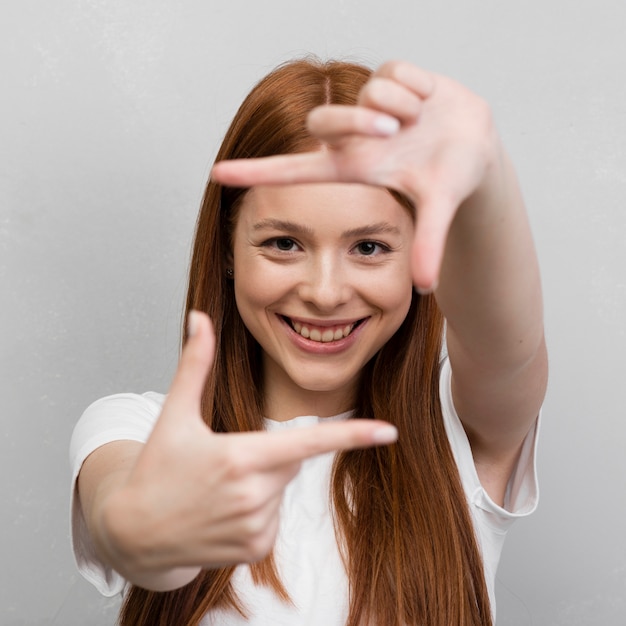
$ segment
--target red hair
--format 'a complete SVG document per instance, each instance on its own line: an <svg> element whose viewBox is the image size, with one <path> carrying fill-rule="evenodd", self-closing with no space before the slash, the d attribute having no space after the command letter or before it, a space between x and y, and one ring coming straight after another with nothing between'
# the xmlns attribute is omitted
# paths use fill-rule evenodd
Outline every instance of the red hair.
<svg viewBox="0 0 626 626"><path fill-rule="evenodd" d="M481 558L465 496L444 427L438 392L443 319L433 297L414 294L409 312L397 332L363 369L355 415L392 421L400 431L397 445L344 452L336 456L330 487L336 527L350 585L349 626L375 625L386 626L491 626L492 620ZM207 312L213 321L218 339L215 364L205 387L202 410L206 423L216 432L237 432L264 429L261 349L244 326L236 307L232 282L225 278L236 212L246 190L223 187L209 180L198 219L189 277L186 314L193 308ZM282 65L258 83L240 107L224 139L216 160L299 152L315 149L317 143L306 130L306 116L312 108L326 103L353 104L371 71L357 64L306 59ZM192 583L176 591L159 593L131 587L119 618L121 626L197 625L210 608L229 607L246 615L245 598L238 598L230 580L235 567L203 571ZM271 553L261 562L250 565L254 582L271 586L284 601L290 601Z"/></svg>

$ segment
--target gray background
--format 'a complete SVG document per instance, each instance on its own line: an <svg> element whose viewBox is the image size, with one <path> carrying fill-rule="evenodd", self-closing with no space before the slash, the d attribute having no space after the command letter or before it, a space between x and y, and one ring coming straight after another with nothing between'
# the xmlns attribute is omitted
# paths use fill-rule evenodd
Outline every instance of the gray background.
<svg viewBox="0 0 626 626"><path fill-rule="evenodd" d="M112 625L117 604L100 596L76 574L69 548L67 447L72 427L87 404L103 395L119 391L167 390L177 359L181 304L195 213L215 149L241 98L258 78L279 62L309 51L371 63L400 56L456 78L489 99L524 186L543 271L551 373L539 458L542 500L538 514L514 527L506 546L497 586L499 625L569 626L595 624L622 626L626 623L625 450L626 300L626 151L626 46L624 1L370 0L232 0L222 3L194 0L26 0L2 3L0 11L0 510L0 625Z"/></svg>

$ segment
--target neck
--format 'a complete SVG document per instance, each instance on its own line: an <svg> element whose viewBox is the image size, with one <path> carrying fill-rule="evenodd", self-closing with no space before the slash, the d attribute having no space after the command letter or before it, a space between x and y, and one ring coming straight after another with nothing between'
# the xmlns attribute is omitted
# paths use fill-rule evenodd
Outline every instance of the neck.
<svg viewBox="0 0 626 626"><path fill-rule="evenodd" d="M357 381L339 389L327 390L317 390L300 387L282 372L277 372L271 365L266 363L264 369L265 374L263 386L264 398L264 416L275 421L285 421L303 415L312 415L322 417L330 417L351 410L354 406Z"/></svg>

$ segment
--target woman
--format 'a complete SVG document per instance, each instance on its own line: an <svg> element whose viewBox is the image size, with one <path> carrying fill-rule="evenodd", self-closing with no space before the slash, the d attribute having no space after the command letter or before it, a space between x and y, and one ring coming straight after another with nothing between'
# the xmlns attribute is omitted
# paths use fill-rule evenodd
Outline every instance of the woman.
<svg viewBox="0 0 626 626"><path fill-rule="evenodd" d="M260 82L242 104L224 140L199 215L190 272L183 354L169 394L115 395L91 405L77 425L72 442L72 462L77 483L73 505L74 547L80 570L104 593L117 593L128 583L121 624L170 624L485 625L494 621L493 579L509 523L535 508L534 444L547 375L539 270L517 181L484 102L453 81L402 62L386 63L373 74L358 65L302 60L282 66ZM444 317L447 357L441 358Z"/></svg>

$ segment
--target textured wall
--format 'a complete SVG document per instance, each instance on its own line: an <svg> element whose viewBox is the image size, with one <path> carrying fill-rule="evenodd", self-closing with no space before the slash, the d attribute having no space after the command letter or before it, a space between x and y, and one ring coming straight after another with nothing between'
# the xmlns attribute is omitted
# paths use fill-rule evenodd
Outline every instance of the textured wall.
<svg viewBox="0 0 626 626"><path fill-rule="evenodd" d="M620 0L529 0L520 4L493 0L319 0L307 3L290 0L210 2L198 0L27 0L5 4L0 12L0 486L3 503L0 512L0 625L112 625L117 603L101 598L75 571L69 547L67 447L72 427L84 407L97 397L117 391L166 390L177 360L178 332L190 238L202 188L216 146L239 101L255 80L280 61L307 52L375 62L400 56L457 78L489 99L522 179L543 269L548 333L552 367L539 458L542 500L538 514L511 530L498 582L499 624L506 626L623 625L626 621L626 481L624 377L626 373L626 160L625 6Z"/></svg>

